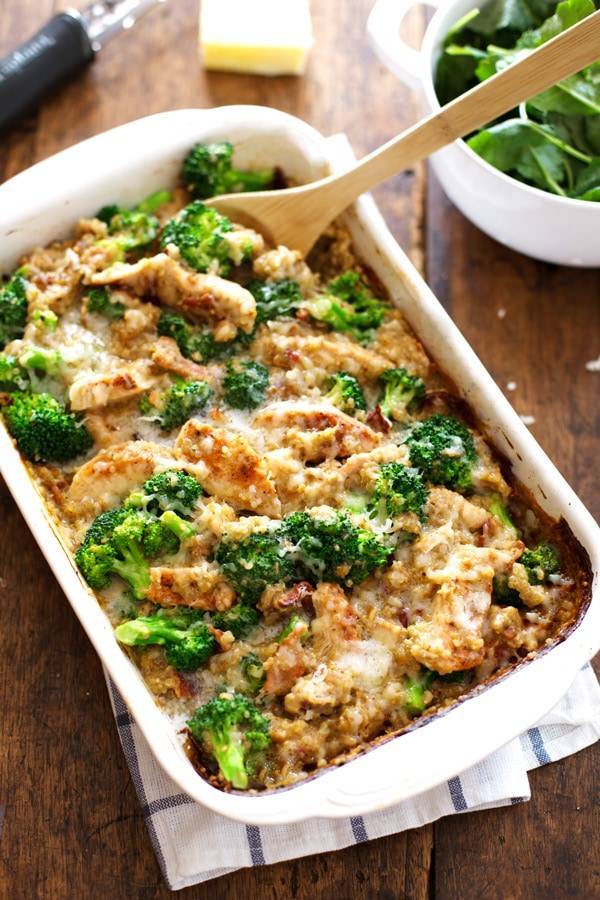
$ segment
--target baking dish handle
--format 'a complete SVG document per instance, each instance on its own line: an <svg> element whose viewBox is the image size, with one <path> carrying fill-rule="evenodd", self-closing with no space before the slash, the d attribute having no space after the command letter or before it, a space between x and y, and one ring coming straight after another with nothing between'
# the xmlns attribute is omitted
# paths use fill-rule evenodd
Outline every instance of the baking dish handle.
<svg viewBox="0 0 600 900"><path fill-rule="evenodd" d="M400 36L400 26L410 10L419 5L425 5L437 8L441 0L377 0L370 14L367 24L367 33L374 50L382 62L398 77L412 89L420 89L424 71L422 54L417 50L409 46Z"/></svg>

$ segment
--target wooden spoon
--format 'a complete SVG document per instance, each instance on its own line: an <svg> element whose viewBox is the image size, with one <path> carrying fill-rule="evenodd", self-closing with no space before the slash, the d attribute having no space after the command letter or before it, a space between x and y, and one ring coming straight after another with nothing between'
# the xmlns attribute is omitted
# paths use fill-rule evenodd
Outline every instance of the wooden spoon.
<svg viewBox="0 0 600 900"><path fill-rule="evenodd" d="M306 254L329 223L361 194L461 137L492 121L515 107L596 61L600 56L600 11L597 11L533 51L517 62L425 118L359 161L349 170L302 186L276 191L228 194L205 201L234 220L253 226L275 245L282 244Z"/></svg>

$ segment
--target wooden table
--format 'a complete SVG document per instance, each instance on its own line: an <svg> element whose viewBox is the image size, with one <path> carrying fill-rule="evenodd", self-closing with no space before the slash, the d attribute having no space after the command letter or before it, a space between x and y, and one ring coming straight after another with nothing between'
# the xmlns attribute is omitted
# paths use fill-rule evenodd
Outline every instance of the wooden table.
<svg viewBox="0 0 600 900"><path fill-rule="evenodd" d="M0 896L10 898L71 900L167 897L117 738L99 662L5 489L1 493L0 591L3 623L0 632L0 707L1 711L0 803L6 807L0 853ZM600 355L600 272L545 266L505 249L476 230L447 201L435 181L422 168L395 178L375 193L387 221L503 389L512 381L516 386L508 395L519 413L536 417L532 431L595 515L600 514L600 424L598 398L600 375L585 370L585 362ZM44 104L40 112L0 141L0 180L90 135L140 116L172 108L245 103L268 104L303 117L325 133L345 130L359 155L377 145L417 118L417 102L377 62L364 39L369 0L317 0L313 5L317 42L306 77L266 79L204 73L197 60L196 0L173 0L105 49L94 66ZM597 745L565 761L532 773L533 800L521 806L450 818L422 828L338 852L240 873L182 892L185 898L340 898L500 900L599 896L597 835L599 824L594 766L600 759ZM52 0L4 0L0 13L0 54L30 34L58 8ZM409 26L416 40L424 23L416 16Z"/></svg>

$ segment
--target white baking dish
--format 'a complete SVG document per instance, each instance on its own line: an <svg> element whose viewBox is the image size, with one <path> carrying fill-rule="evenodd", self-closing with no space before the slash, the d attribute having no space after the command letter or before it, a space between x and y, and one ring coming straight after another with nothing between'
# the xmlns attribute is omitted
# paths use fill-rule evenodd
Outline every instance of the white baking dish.
<svg viewBox="0 0 600 900"><path fill-rule="evenodd" d="M361 199L346 216L359 254L371 265L442 369L451 377L519 478L551 516L564 517L589 555L594 573L594 598L577 625L563 642L448 711L336 768L324 772L293 787L260 795L223 793L201 779L185 756L173 727L156 706L139 673L116 643L109 622L75 570L7 433L0 427L0 468L24 516L79 619L163 768L184 792L218 813L244 822L260 824L288 823L311 817L337 817L362 814L391 805L429 789L477 762L537 721L565 692L580 667L600 648L600 592L597 585L600 560L600 530L535 441L390 234L370 197ZM342 141L328 141L300 120L270 109L243 106L209 110L182 110L145 118L88 140L35 166L0 188L0 270L8 271L24 251L68 233L77 217L93 214L104 202L132 203L156 189L174 182L183 153L197 140L229 138L237 144L240 162L262 166L277 163L295 180L305 181L348 164L349 149Z"/></svg>

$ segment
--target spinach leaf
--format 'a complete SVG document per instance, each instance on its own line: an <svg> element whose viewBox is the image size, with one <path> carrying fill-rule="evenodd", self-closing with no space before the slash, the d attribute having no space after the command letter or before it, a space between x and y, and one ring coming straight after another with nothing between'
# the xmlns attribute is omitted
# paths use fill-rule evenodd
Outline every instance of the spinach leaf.
<svg viewBox="0 0 600 900"><path fill-rule="evenodd" d="M558 137L565 142L577 148L584 154L588 156L600 156L600 117L580 116L570 116L551 112L539 116L540 120ZM530 112L529 103L526 110Z"/></svg>
<svg viewBox="0 0 600 900"><path fill-rule="evenodd" d="M600 178L597 173L600 156L600 60L593 65L533 98L499 122L493 123L469 139L468 145L494 166L512 176L550 192L598 202L600 198ZM471 11L448 32L436 72L436 91L441 102L445 103L515 62L529 52L589 15L600 5L599 0L497 0L493 0L479 12Z"/></svg>
<svg viewBox="0 0 600 900"><path fill-rule="evenodd" d="M516 49L532 49L541 45L589 15L595 11L595 5L593 0L564 0L558 4L554 13L541 24L539 28L524 32L516 43Z"/></svg>
<svg viewBox="0 0 600 900"><path fill-rule="evenodd" d="M468 141L468 145L484 159L496 168L506 173L519 176L526 181L553 193L565 196L566 192L561 185L569 180L570 175L568 159L563 151L552 143L544 133L525 121L518 119L511 119L479 132Z"/></svg>
<svg viewBox="0 0 600 900"><path fill-rule="evenodd" d="M529 106L541 112L556 112L565 115L595 116L600 114L600 85L595 84L589 79L585 70L584 71L569 77L560 82L555 86L540 94L528 101Z"/></svg>
<svg viewBox="0 0 600 900"><path fill-rule="evenodd" d="M475 76L477 61L473 56L467 54L461 55L453 54L448 47L441 56L436 69L436 78L435 85L436 93L441 104L445 105L477 84L478 80Z"/></svg>
<svg viewBox="0 0 600 900"><path fill-rule="evenodd" d="M600 200L600 158L596 158L584 169L580 172L576 180L574 188L570 195L579 199L596 201Z"/></svg>
<svg viewBox="0 0 600 900"><path fill-rule="evenodd" d="M494 0L485 5L478 16L468 23L468 28L471 32L492 39L501 46L510 46L524 31L535 28L547 17L554 7L554 3L548 0Z"/></svg>

